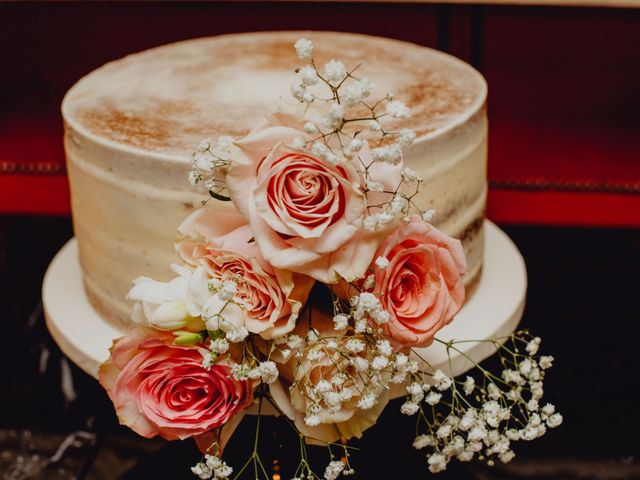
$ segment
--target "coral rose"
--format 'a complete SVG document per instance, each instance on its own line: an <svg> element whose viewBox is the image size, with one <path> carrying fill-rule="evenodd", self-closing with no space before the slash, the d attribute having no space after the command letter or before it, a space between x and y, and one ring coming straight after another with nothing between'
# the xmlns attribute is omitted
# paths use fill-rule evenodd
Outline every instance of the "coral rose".
<svg viewBox="0 0 640 480"><path fill-rule="evenodd" d="M203 434L223 426L237 414L253 403L253 385L248 381L237 381L230 375L233 362L229 359L219 361L208 370L202 367L202 354L198 348L173 345L173 334L138 326L114 342L109 359L101 365L99 372L100 383L107 391L114 405L121 424L126 425L140 435L149 438L159 435L168 440L182 439Z"/></svg>
<svg viewBox="0 0 640 480"><path fill-rule="evenodd" d="M304 305L314 282L310 277L275 268L265 261L252 237L252 232L241 216L233 212L222 213L219 208L208 208L197 209L180 227L179 231L185 237L176 244L176 248L183 259L191 265L204 267L212 278L222 280L233 279L238 285L236 300L243 306L244 326L249 332L258 334L267 339L279 337L291 331L295 326L300 310Z"/></svg>
<svg viewBox="0 0 640 480"><path fill-rule="evenodd" d="M463 305L465 298L465 289L461 278L466 272L466 260L460 241L450 237L414 215L409 223L400 226L383 242L376 253L375 258L384 257L388 262L387 267L372 265L375 276L374 293L379 295L382 305L390 314L390 320L382 325L384 333L397 348L408 347L425 347L431 344L437 331L450 322Z"/></svg>
<svg viewBox="0 0 640 480"><path fill-rule="evenodd" d="M291 147L294 138L306 136L303 132L288 126L270 126L252 133L232 147L232 159L226 178L230 197L239 211L249 222L257 244L266 260L276 267L306 274L324 283L335 283L342 277L350 281L363 276L377 247L388 232L365 232L361 226L366 212L366 198L361 188L362 180L355 162L333 165L307 152ZM368 149L359 152L363 163L370 163ZM379 179L387 185L389 177Z"/></svg>

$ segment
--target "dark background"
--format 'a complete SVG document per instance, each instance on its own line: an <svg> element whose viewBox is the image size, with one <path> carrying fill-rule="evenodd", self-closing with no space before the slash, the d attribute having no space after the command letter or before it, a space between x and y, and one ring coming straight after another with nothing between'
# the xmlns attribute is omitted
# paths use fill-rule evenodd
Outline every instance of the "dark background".
<svg viewBox="0 0 640 480"><path fill-rule="evenodd" d="M489 216L510 234L527 262L529 281L528 301L522 325L543 337L543 351L558 359L546 380L545 399L557 405L565 418L563 426L532 443L519 443L515 462L490 469L477 465L451 465L442 479L574 479L640 479L639 445L638 376L640 233L640 10L584 8L406 4L232 3L0 3L0 339L0 479L185 479L198 454L192 442L171 443L143 440L118 425L110 403L97 383L65 359L46 332L39 303L42 277L51 258L72 235L62 147L62 125L57 108L64 93L77 79L105 62L142 49L185 38L240 31L306 28L355 31L398 38L446 50L476 66L486 76L490 89ZM391 406L360 444L364 452L353 456L358 478L420 478L427 474L425 459L409 445L414 423ZM284 480L296 442L284 424L269 418L263 430L264 460L281 464ZM253 435L251 420L243 422L226 453L230 465L241 466ZM69 445L59 461L51 462L60 446Z"/></svg>

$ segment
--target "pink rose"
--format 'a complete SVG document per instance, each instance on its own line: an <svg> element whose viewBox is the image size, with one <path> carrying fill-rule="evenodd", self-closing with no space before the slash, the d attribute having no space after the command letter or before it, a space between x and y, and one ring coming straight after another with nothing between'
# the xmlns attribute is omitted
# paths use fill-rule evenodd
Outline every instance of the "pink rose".
<svg viewBox="0 0 640 480"><path fill-rule="evenodd" d="M363 276L377 247L388 231L367 232L362 229L363 218L366 213L366 200L361 187L362 179L358 171L360 162L370 163L368 150L364 148L359 154L360 160L338 165L333 165L307 152L289 146L295 137L305 137L304 133L291 127L271 126L253 133L237 143L232 152L232 161L226 178L230 197L240 212L249 222L257 244L265 259L275 267L306 274L324 283L335 283L342 277L350 281ZM385 177L381 179L386 184L399 179L400 167L394 167L397 171L394 178Z"/></svg>
<svg viewBox="0 0 640 480"><path fill-rule="evenodd" d="M176 248L183 259L189 264L204 266L211 277L222 280L233 279L239 284L236 296L244 308L244 325L249 332L258 334L267 339L278 337L290 332L294 328L300 311L304 304L315 281L309 277L274 268L264 260L255 242L249 225L243 223L244 219L234 212L222 213L216 208L202 208L193 213L179 228L180 233L186 237L177 243Z"/></svg>
<svg viewBox="0 0 640 480"><path fill-rule="evenodd" d="M422 221L418 216L413 216L410 223L402 225L383 242L377 252L375 258L384 257L389 261L388 265L384 268L373 265L375 280L374 293L379 295L383 306L390 314L390 320L382 325L385 335L398 347L424 347L430 345L436 332L449 323L462 306L465 299L465 289L461 278L466 272L466 260L460 241L446 235L431 225Z"/></svg>
<svg viewBox="0 0 640 480"><path fill-rule="evenodd" d="M239 412L251 405L253 401L253 387L249 381L237 381L230 375L232 363L230 359L220 361L207 370L202 367L202 354L198 348L173 345L174 338L172 334L138 326L114 342L109 359L100 366L99 380L108 393L114 405L121 424L126 425L140 435L149 438L158 435L168 440L182 439L200 435L223 426Z"/></svg>

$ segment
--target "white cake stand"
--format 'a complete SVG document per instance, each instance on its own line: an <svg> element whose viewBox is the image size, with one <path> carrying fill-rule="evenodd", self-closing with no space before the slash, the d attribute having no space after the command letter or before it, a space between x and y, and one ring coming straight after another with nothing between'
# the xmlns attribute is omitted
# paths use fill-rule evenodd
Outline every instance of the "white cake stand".
<svg viewBox="0 0 640 480"><path fill-rule="evenodd" d="M81 368L93 377L97 377L98 367L108 356L113 339L121 336L123 332L104 320L92 307L84 290L78 254L77 242L72 238L58 253L51 263L44 278L42 294L46 321L49 331L64 353ZM508 335L514 331L521 318L525 301L527 281L525 264L518 250L506 234L490 221L485 221L485 248L483 269L479 283L474 293L453 322L438 333L437 338L444 341L486 339ZM451 363L443 344L436 343L419 353L435 368L439 368L453 376L461 374L471 368L474 362L479 362L495 352L494 347L487 343L466 342L455 345L462 353L451 351Z"/></svg>

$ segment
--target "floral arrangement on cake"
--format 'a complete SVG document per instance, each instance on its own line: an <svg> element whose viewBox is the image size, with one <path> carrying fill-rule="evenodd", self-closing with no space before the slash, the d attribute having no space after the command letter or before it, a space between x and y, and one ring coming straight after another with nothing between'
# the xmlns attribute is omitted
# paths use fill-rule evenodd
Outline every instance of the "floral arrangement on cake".
<svg viewBox="0 0 640 480"><path fill-rule="evenodd" d="M392 397L406 396L400 412L416 420L416 436L407 441L425 454L430 472L443 471L452 459L509 462L514 441L535 439L563 421L552 404L542 405L544 371L552 366L552 356L538 356L540 339L522 330L503 338L473 340L493 344L504 370L496 374L467 358L476 368L464 378L454 378L429 364L419 352L435 342L445 345L447 353L464 354L458 344L470 339L441 341L437 332L451 321L464 304L466 261L460 241L448 236L431 224L435 212L414 202L424 182L403 164L403 150L417 135L409 129L392 130L393 120L409 118L411 109L391 95L371 100L372 83L333 59L320 70L313 59L313 43L301 38L294 47L303 62L291 87L295 108L282 106L245 138L220 137L215 144L204 140L195 153L189 181L212 197L180 225L176 248L181 263L171 266L176 275L169 283L138 277L129 293L137 326L114 342L109 359L100 368L100 380L112 400L121 423L145 437L160 436L168 440L194 438L204 456L191 470L200 479L240 478L243 473L269 479L259 453L260 416L268 410L286 417L300 438L300 454L293 479L334 479L354 473L347 441L373 426ZM242 418L248 413L258 415L254 449L236 471L222 460L223 449ZM307 459L308 444L327 446L328 464L316 469Z"/></svg>

